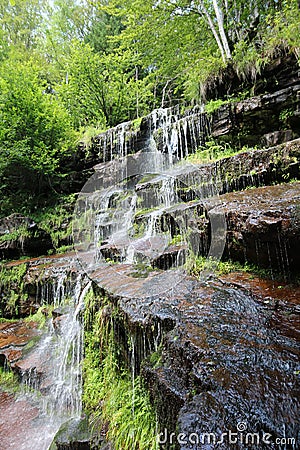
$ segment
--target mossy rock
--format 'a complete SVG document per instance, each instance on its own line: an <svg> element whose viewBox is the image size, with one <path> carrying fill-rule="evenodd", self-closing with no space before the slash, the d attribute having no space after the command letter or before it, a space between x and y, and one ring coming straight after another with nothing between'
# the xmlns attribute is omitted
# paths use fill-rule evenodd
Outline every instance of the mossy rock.
<svg viewBox="0 0 300 450"><path fill-rule="evenodd" d="M89 430L88 418L78 419L71 418L67 422L63 423L59 430L56 434L54 438L50 447L50 450L90 450L91 448L90 439L91 441L91 435Z"/></svg>

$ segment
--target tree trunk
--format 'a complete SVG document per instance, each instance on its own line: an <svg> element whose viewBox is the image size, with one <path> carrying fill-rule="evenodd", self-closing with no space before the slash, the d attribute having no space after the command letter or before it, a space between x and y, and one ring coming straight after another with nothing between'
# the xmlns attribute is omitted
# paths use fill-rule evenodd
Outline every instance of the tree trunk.
<svg viewBox="0 0 300 450"><path fill-rule="evenodd" d="M218 4L217 0L213 0L213 4L217 20L220 36L227 59L231 59L231 52L229 46L227 37L224 28L223 17L223 13L221 9Z"/></svg>
<svg viewBox="0 0 300 450"><path fill-rule="evenodd" d="M218 33L215 27L212 19L208 11L201 0L200 0L199 5L200 3L200 7L199 12L203 14L206 18L209 26L211 30L216 41L222 56L223 62L226 62L226 53Z"/></svg>

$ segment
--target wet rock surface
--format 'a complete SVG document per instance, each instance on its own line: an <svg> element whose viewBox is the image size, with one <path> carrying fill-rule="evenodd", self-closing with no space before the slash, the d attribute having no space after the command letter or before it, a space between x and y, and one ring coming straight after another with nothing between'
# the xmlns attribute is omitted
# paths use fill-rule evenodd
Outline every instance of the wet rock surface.
<svg viewBox="0 0 300 450"><path fill-rule="evenodd" d="M54 430L50 424L45 424L39 417L40 412L37 405L27 399L20 398L17 400L13 395L0 391L0 448L4 450L47 450L52 441Z"/></svg>
<svg viewBox="0 0 300 450"><path fill-rule="evenodd" d="M50 450L90 450L91 446L90 444L91 436L89 431L89 427L88 420L85 418L81 419L71 419L67 422L63 424L57 433L53 440Z"/></svg>
<svg viewBox="0 0 300 450"><path fill-rule="evenodd" d="M224 210L227 224L226 251L229 257L245 262L249 261L260 266L276 269L288 277L289 272L296 272L300 264L299 234L300 216L299 208L300 192L300 182L275 186L263 187L253 190L229 194L219 197L222 205L216 207L215 211L220 208Z"/></svg>
<svg viewBox="0 0 300 450"><path fill-rule="evenodd" d="M300 198L300 182L295 183L263 187L225 194L206 200L183 203L178 206L171 207L164 212L160 223L163 230L164 222L168 223L173 235L182 232L180 224L184 223L186 228L190 231L189 238L194 254L206 256L212 240L218 245L217 240L226 234L226 241L223 255L235 260L253 263L258 266L278 271L288 278L290 273L296 273L300 264L299 256L300 214L299 206ZM218 229L213 236L212 232L212 223Z"/></svg>
<svg viewBox="0 0 300 450"><path fill-rule="evenodd" d="M134 336L136 373L141 373L147 385L156 408L161 432L173 433L177 426L180 433L201 435L206 432L214 433L219 440L221 432L234 431L239 423L247 421L247 431L254 433L270 433L273 439L282 436L283 425L287 436L298 438L299 340L298 331L300 290L282 283L261 280L242 273L235 273L216 278L212 275L201 282L184 274L181 270L152 271L141 278L134 276L135 268L127 264L113 264L98 269L90 274L97 284L94 288L99 296L99 303L104 292L119 311L116 327L116 338L119 342L120 352L131 368L131 351L128 346L130 336ZM60 267L75 270L76 264L70 257L54 258L55 272ZM31 262L35 271L42 270L48 259ZM178 449L190 448L182 444L177 444ZM243 443L236 448L248 448ZM168 443L162 448L171 448Z"/></svg>
<svg viewBox="0 0 300 450"><path fill-rule="evenodd" d="M277 89L270 89L268 94L258 92L258 96L239 102L223 105L210 116L202 112L199 107L192 108L182 113L178 107L156 110L139 121L126 122L99 135L92 138L92 143L87 153L83 143L79 148L72 161L65 161L73 170L69 180L62 188L68 192L73 191L79 191L91 174L91 170L95 164L107 162L116 157L137 153L149 145L150 134L153 138L156 148L163 153L168 151L167 147L172 145L174 154L179 159L196 150L212 137L222 141L237 141L242 145L255 146L259 144L267 146L280 144L300 137L299 116L300 103L299 98L300 84L298 70L294 70L290 83L282 86L276 82Z"/></svg>
<svg viewBox="0 0 300 450"><path fill-rule="evenodd" d="M204 94L207 100L218 98L227 98L228 95L237 95L244 89L250 89L256 95L268 92L272 93L276 91L299 83L299 68L296 56L291 53L287 53L284 48L277 48L278 52L275 59L263 64L260 70L260 76L253 84L253 80L250 74L241 80L238 74L234 69L233 66L229 64L226 69L222 69L221 75L212 77L206 84Z"/></svg>
<svg viewBox="0 0 300 450"><path fill-rule="evenodd" d="M0 364L3 366L13 367L16 362L20 360L24 353L24 347L33 339L38 336L38 332L36 323L32 322L19 322L6 322L0 323Z"/></svg>
<svg viewBox="0 0 300 450"><path fill-rule="evenodd" d="M223 433L248 431L262 437L262 433L270 434L274 448L274 439L284 437L295 438L294 449L299 443L299 288L274 281L262 281L240 273L219 277L212 273L201 274L199 279L189 277L177 261L182 254L181 266L188 256L188 245L169 242L165 245L157 234L137 244L136 253L140 267L125 260L122 255L129 242L103 242L101 253L118 264L96 264L93 244L78 253L79 265L72 255L33 259L25 262L22 284L15 280L1 288L1 306L8 303L13 290L12 306L18 313L3 311L6 317L26 315L45 303L57 305L67 294L79 298L85 276L79 274L87 269L100 308L105 297L106 304L105 314L113 323L121 363L125 362L134 374L141 374L147 386L157 413L159 431L167 435L163 448L216 448L216 442L196 443L203 433L212 433L217 441ZM190 237L198 255L206 256L211 238L211 216L224 217L226 228L226 254L232 258L279 270L285 278L300 265L299 254L299 182L272 186L272 183L299 177L299 140L269 149L245 152L217 162L174 174L177 199L169 209L163 212L156 224L164 233L168 224L173 239L180 234L180 223L189 222ZM197 108L180 115L178 110L157 110L137 124L126 123L94 138L89 157L74 161L73 186L81 186L91 167L98 163L98 187L114 182L114 163L103 164L114 157L136 152L127 161L133 172L138 162L138 152L153 144L163 154L179 159L205 142L211 131L219 139L239 138L241 142L257 144L260 139L275 143L299 136L298 112L300 84L295 81L285 89L232 105L225 105L214 114L211 121ZM0 360L3 364L7 361L32 386L31 376L44 396L55 381L46 372L51 356L42 345L38 351L23 352L29 340L36 337L34 329L20 322L0 327L1 343ZM0 428L7 449L48 448L48 434L56 434L42 423L36 407L26 400L17 402L10 396L0 393L0 410L8 412L7 431L1 421ZM72 422L63 429L54 442L57 449L88 448L88 436L77 435L78 423ZM141 207L147 208L152 189L162 188L163 179L139 180L136 190L145 193ZM64 309L56 308L53 313L53 338L59 337L66 326ZM280 114L288 108L293 108L283 131ZM138 227L149 223L149 211L135 220ZM16 218L27 230L36 226L27 218ZM30 443L24 442L24 428L33 433ZM1 225L2 235L8 234L6 228L14 221L10 219ZM12 435L19 415L22 419L18 435ZM248 450L248 443L240 440L235 448ZM117 195L114 191L108 206L115 207ZM230 448L225 436L219 448ZM181 442L193 433L193 442ZM19 263L10 263L6 269L17 267ZM47 435L41 443L41 428ZM10 249L4 238L3 251ZM19 254L19 237L14 243ZM175 433L183 433L180 443ZM143 266L144 259L151 264ZM263 448L260 441L256 448Z"/></svg>
<svg viewBox="0 0 300 450"><path fill-rule="evenodd" d="M299 289L284 287L242 275L240 279L235 275L200 283L190 278L181 278L179 272L173 271L173 289L169 287L167 273L162 273L159 283L160 295L155 289L155 278L137 280L135 284L128 279L127 286L117 287L122 272L123 277L128 268L111 269L110 274L106 269L97 271L97 280L106 292L112 292L112 301L117 304L124 317L125 332L134 334L137 347L135 352L137 371L141 370L150 392L158 413L160 426L171 434L179 423L179 431L188 435L195 433L199 436L207 432L215 433L217 441L221 432L236 431L237 424L246 421L249 433L270 433L273 441L277 437L284 437L282 430L285 426L285 436L289 436L298 442L299 436L298 414L299 410L299 354L297 326L299 319L299 312L296 304L300 298ZM290 304L290 289L294 296ZM164 448L172 448L169 441ZM145 297L145 293L152 293L151 297ZM120 339L120 345L124 345L124 338ZM241 444L236 448L248 448ZM164 280L168 289L163 289ZM183 445L177 448L191 448Z"/></svg>
<svg viewBox="0 0 300 450"><path fill-rule="evenodd" d="M293 179L299 179L300 174L299 170L300 164L300 140L297 139L290 142L273 147L259 150L250 150L206 164L188 164L171 173L171 176L174 180L175 195L178 200L185 201L198 200L213 196L246 189L248 188L276 184ZM140 207L148 207L148 197L152 202L155 197L154 191L161 187L163 180L162 176L154 177L148 181L139 182L136 187L137 191L142 193L143 202Z"/></svg>
<svg viewBox="0 0 300 450"><path fill-rule="evenodd" d="M72 264L72 256L70 259L70 252L63 255L54 255L50 257L39 258L35 258L7 263L4 267L6 272L3 276L3 281L0 285L0 308L2 317L8 319L25 317L36 312L42 304L49 304L59 302L66 289L72 286L74 289L77 273L77 268L75 264ZM14 270L20 270L22 268L22 280L14 276Z"/></svg>
<svg viewBox="0 0 300 450"><path fill-rule="evenodd" d="M299 387L297 374L299 357L297 343L282 334L278 335L272 328L271 323L273 314L272 309L259 306L250 296L242 293L238 290L226 287L212 295L210 304L202 305L196 319L174 330L173 340L168 341L168 350L169 356L166 360L167 366L171 363L177 373L177 367L190 366L188 393L194 389L195 394L191 400L187 400L179 415L179 430L188 435L193 432L199 435L206 432L215 433L219 441L221 432L235 431L240 422L246 423L249 431L253 433L269 432L273 436L281 436L283 424L286 428L286 435L299 439L299 432L297 416L299 409L297 394ZM195 301L194 308L200 307ZM238 448L248 448L241 444ZM193 448L201 448L200 445Z"/></svg>
<svg viewBox="0 0 300 450"><path fill-rule="evenodd" d="M227 104L220 107L212 116L212 136L216 138L220 138L232 140L237 137L242 145L254 145L258 143L263 144L266 142L266 135L272 132L279 131L288 126L290 130L288 134L278 133L276 143L280 143L290 139L290 135L297 139L300 133L298 114L299 116L299 99L298 95L300 88L299 78L298 83L272 93L264 94L256 97L252 97L241 102ZM288 123L283 123L281 112L288 109L291 111Z"/></svg>

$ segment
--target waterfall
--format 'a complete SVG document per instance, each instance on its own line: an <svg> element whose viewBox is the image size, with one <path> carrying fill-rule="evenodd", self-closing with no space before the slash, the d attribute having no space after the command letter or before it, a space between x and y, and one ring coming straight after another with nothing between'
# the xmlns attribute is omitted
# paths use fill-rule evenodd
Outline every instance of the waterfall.
<svg viewBox="0 0 300 450"><path fill-rule="evenodd" d="M208 121L202 111L196 108L183 115L177 108L159 108L143 119L139 131L134 131L132 123L127 122L107 131L98 137L98 147L100 152L111 155L109 162L99 164L96 168L96 172L86 184L79 196L75 210L77 223L74 238L77 255L84 268L91 276L97 266L115 263L153 265L160 256L164 257L173 239L177 234L177 247L173 246L167 263L162 263L163 268L183 266L188 248L186 241L188 223L184 216L173 212L172 208L185 203L185 199L180 197L180 187L175 181L178 174L191 170L190 165L181 161L183 157L196 150L199 145L203 145L208 132ZM197 198L198 188L193 198ZM183 236L179 243L179 235ZM137 147L131 147L138 142ZM83 215L87 220L82 220Z"/></svg>
<svg viewBox="0 0 300 450"><path fill-rule="evenodd" d="M36 402L36 391L40 390L41 396L37 399L41 409L40 422L44 424L49 433L45 442L52 437L62 424L70 418L80 418L82 411L82 373L81 366L83 355L83 330L81 312L83 308L84 299L91 286L91 281L87 280L85 276L77 272L76 279L69 282L67 270L62 270L55 284L53 303L55 307L53 314L53 319L49 320L47 333L45 333L36 347L26 355L24 362L20 362L21 380L24 387L24 396ZM44 442L39 442L39 450L48 448ZM19 450L27 449L27 444Z"/></svg>
<svg viewBox="0 0 300 450"><path fill-rule="evenodd" d="M167 208L174 204L175 200L175 181L174 177L170 176L163 179L159 194L160 194L161 201L164 205L166 209Z"/></svg>

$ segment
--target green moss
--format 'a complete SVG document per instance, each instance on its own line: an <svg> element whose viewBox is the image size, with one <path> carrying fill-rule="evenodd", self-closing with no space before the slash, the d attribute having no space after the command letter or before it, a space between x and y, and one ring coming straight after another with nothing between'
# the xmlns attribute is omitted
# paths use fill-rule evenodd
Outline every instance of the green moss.
<svg viewBox="0 0 300 450"><path fill-rule="evenodd" d="M131 277L136 278L147 278L150 272L151 272L154 270L152 266L148 264L140 262L141 263L136 263L134 266L134 271L129 274Z"/></svg>
<svg viewBox="0 0 300 450"><path fill-rule="evenodd" d="M239 271L249 273L260 277L269 279L274 278L274 273L270 270L261 268L253 264L247 263L243 264L237 261L228 260L224 261L218 261L212 258L200 257L196 257L191 254L187 261L185 266L188 273L192 275L197 277L204 271L210 270L216 273L216 275L225 275L230 273Z"/></svg>
<svg viewBox="0 0 300 450"><path fill-rule="evenodd" d="M141 238L145 233L145 224L141 222L142 223L138 223L134 222L133 225L133 236L131 236L135 239Z"/></svg>
<svg viewBox="0 0 300 450"><path fill-rule="evenodd" d="M27 264L18 264L14 266L8 267L1 263L0 268L0 290L1 294L0 303L0 315L5 315L18 316L19 310L19 305L22 300L26 300L28 294L24 291L24 277L26 273L27 269Z"/></svg>
<svg viewBox="0 0 300 450"><path fill-rule="evenodd" d="M211 114L222 106L229 103L229 101L228 100L224 101L224 100L219 99L217 100L212 100L206 103L205 106L205 112L209 114Z"/></svg>
<svg viewBox="0 0 300 450"><path fill-rule="evenodd" d="M140 209L140 210L136 212L135 217L139 217L144 215L148 215L149 214L157 209L159 209L154 207L152 208L146 208Z"/></svg>
<svg viewBox="0 0 300 450"><path fill-rule="evenodd" d="M27 227L23 225L9 233L4 234L0 236L0 243L3 242L19 241L22 244L26 238L30 237L30 233Z"/></svg>
<svg viewBox="0 0 300 450"><path fill-rule="evenodd" d="M91 416L91 423L94 429L94 433L102 429L103 423L108 425L107 439L112 442L115 450L157 450L155 423L155 416L149 400L149 396L144 388L140 376L133 380L126 369L120 367L117 356L118 349L115 343L113 321L118 312L115 308L107 305L105 299L101 299L102 304L101 309L97 311L97 300L90 294L86 302L86 320L91 326L90 330L85 330L85 357L83 366L84 376L84 387L83 400L86 412ZM107 314L107 308L111 310L108 318Z"/></svg>
<svg viewBox="0 0 300 450"><path fill-rule="evenodd" d="M26 323L27 322L35 322L38 324L38 328L41 329L45 326L48 319L52 317L52 312L54 308L54 305L47 305L47 307L43 306L42 306L38 309L36 313L32 314L24 319Z"/></svg>
<svg viewBox="0 0 300 450"><path fill-rule="evenodd" d="M1 389L7 392L12 393L16 393L19 389L19 384L17 376L11 371L10 370L6 370L2 367L0 367L0 383Z"/></svg>
<svg viewBox="0 0 300 450"><path fill-rule="evenodd" d="M158 349L158 351L152 353L149 359L151 365L154 369L159 367L161 366L162 358L161 349Z"/></svg>
<svg viewBox="0 0 300 450"><path fill-rule="evenodd" d="M184 239L182 235L178 234L176 235L170 240L169 245L178 245L183 243L184 241Z"/></svg>
<svg viewBox="0 0 300 450"><path fill-rule="evenodd" d="M72 219L76 198L76 194L71 194L71 195L62 197L56 206L46 208L41 212L33 216L39 228L47 232L51 238L53 246L56 251L63 249L63 251L68 251L69 247L65 242L70 240L72 233Z"/></svg>
<svg viewBox="0 0 300 450"><path fill-rule="evenodd" d="M78 447L75 443L80 442L80 443L84 442L87 443L91 437L88 428L88 422L87 418L77 419L71 418L61 426L59 430L56 434L50 447L49 450L55 450L63 448L69 448Z"/></svg>
<svg viewBox="0 0 300 450"><path fill-rule="evenodd" d="M147 183L151 181L156 178L157 178L157 174L148 173L144 175L139 182L139 184Z"/></svg>
<svg viewBox="0 0 300 450"><path fill-rule="evenodd" d="M141 123L143 118L141 116L140 118L134 119L132 122L132 130L135 132L137 132L140 128Z"/></svg>
<svg viewBox="0 0 300 450"><path fill-rule="evenodd" d="M80 134L79 143L83 143L86 151L86 157L90 156L89 155L89 150L91 147L93 142L93 138L102 133L105 131L101 125L96 126L92 125L90 125L85 128L80 130Z"/></svg>
<svg viewBox="0 0 300 450"><path fill-rule="evenodd" d="M11 284L18 284L22 283L22 282L27 270L27 266L24 262L23 264L18 264L14 266L8 267L3 264L0 265L0 287Z"/></svg>
<svg viewBox="0 0 300 450"><path fill-rule="evenodd" d="M241 153L251 150L255 150L255 147L250 148L246 146L240 147L233 147L229 144L224 142L225 143L218 143L214 141L209 141L205 143L205 147L202 147L196 150L196 152L187 156L186 159L189 162L195 164L203 164L217 161L221 159L230 157L235 155Z"/></svg>

